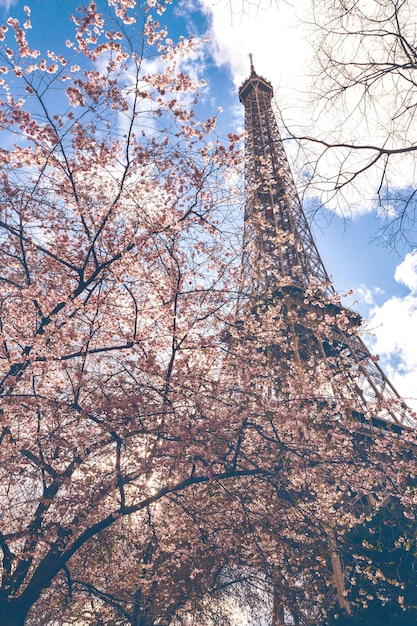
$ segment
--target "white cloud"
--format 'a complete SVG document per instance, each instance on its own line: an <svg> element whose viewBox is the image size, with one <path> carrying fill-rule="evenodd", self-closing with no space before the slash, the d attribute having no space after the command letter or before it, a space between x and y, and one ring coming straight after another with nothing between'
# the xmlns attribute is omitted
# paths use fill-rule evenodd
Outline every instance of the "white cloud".
<svg viewBox="0 0 417 626"><path fill-rule="evenodd" d="M201 7L211 18L211 32L212 50L215 61L220 65L228 65L234 81L237 86L248 76L250 67L248 55L252 52L256 71L275 83L282 83L284 88L289 95L289 87L297 88L297 80L304 72L303 66L309 56L308 47L298 15L307 4L307 0L299 0L296 10L288 3L265 3L265 8L246 5L247 11L232 14L231 9L234 3L211 2L213 0L200 0Z"/></svg>
<svg viewBox="0 0 417 626"><path fill-rule="evenodd" d="M370 288L362 284L355 292L355 296L359 298L361 302L367 306L373 306L375 303L375 296L379 296L383 293L382 289L378 287Z"/></svg>
<svg viewBox="0 0 417 626"><path fill-rule="evenodd" d="M6 11L8 12L11 6L15 5L17 4L17 0L0 0L0 8L2 8Z"/></svg>
<svg viewBox="0 0 417 626"><path fill-rule="evenodd" d="M417 250L411 253L407 254L404 260L396 269L394 277L396 281L403 284L408 287L413 295L417 295Z"/></svg>
<svg viewBox="0 0 417 626"><path fill-rule="evenodd" d="M381 356L382 364L387 374L396 388L409 402L412 407L417 409L417 251L406 255L403 262L396 268L395 275L396 281L407 286L410 292L403 297L395 296L391 297L379 307L374 307L370 313L369 325L374 335L372 350Z"/></svg>

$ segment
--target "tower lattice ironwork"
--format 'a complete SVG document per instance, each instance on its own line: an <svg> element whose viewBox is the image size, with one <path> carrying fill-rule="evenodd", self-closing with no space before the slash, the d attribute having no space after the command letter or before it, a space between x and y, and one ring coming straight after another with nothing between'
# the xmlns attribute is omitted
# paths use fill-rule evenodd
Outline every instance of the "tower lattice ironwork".
<svg viewBox="0 0 417 626"><path fill-rule="evenodd" d="M341 305L318 251L303 209L291 172L272 106L273 88L269 82L255 72L251 57L251 74L239 89L239 97L245 109L246 148L244 246L239 315L259 304L279 300L288 313L288 334L294 338L294 354L301 362L318 362L329 369L328 395L349 397L352 401L352 416L363 424L363 429L390 428L400 433L403 428L414 428L414 422L407 407L355 330L362 322L361 317ZM308 322L312 315L326 320L326 336L318 337L315 328ZM343 373L338 365L340 356L351 365Z"/></svg>

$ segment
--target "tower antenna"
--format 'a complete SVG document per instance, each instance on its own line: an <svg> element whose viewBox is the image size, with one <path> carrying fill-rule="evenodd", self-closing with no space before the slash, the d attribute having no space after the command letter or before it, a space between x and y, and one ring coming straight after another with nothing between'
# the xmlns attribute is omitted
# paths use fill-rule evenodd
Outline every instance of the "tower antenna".
<svg viewBox="0 0 417 626"><path fill-rule="evenodd" d="M255 74L255 71L253 61L253 54L251 53L249 53L250 63L251 75Z"/></svg>

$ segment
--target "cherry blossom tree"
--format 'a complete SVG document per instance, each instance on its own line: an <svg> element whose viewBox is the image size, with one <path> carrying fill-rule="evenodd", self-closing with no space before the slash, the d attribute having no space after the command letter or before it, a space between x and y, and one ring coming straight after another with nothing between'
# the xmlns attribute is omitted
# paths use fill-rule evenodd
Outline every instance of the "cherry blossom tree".
<svg viewBox="0 0 417 626"><path fill-rule="evenodd" d="M375 507L391 493L413 501L415 495L405 479L414 469L412 432L401 438L391 431L373 439L363 436L361 424L352 420L352 398L327 393L333 373L312 355L307 365L294 353L286 299L247 305L242 320L236 306L241 280L235 184L241 161L236 135L221 143L214 134L215 116L200 122L192 110L202 83L183 72L182 61L196 49L194 40L173 42L155 16L163 13L164 3L149 2L142 11L130 0L113 0L80 8L73 17L74 36L66 42L65 52L41 51L30 46L30 9L23 24L11 17L1 31L1 164L0 189L1 269L0 274L1 506L0 547L2 551L0 613L5 626L36 622L50 592L63 599L72 582L78 608L95 596L105 609L120 610L123 619L134 624L132 597L139 590L147 607L152 603L152 585L165 598L169 593L153 571L143 590L134 574L138 561L144 566L148 547L162 570L177 562L183 568L168 581L184 591L158 607L158 619L168 623L193 605L197 612L205 604L194 600L202 588L214 593L219 575L242 571L247 578L266 580L265 589L273 590L275 625L283 611L303 595L299 616L331 607L325 596L330 544L359 521L351 510L352 494L369 495L376 490ZM312 291L311 333L324 341L328 326ZM347 371L358 377L355 367L341 352L337 365L341 382ZM204 541L201 533L209 519L216 541ZM194 556L198 557L202 571L191 571ZM131 545L140 546L122 563ZM108 567L100 566L101 549ZM347 325L343 311L337 323ZM174 539L179 553L171 556ZM173 515L174 503L183 513Z"/></svg>
<svg viewBox="0 0 417 626"><path fill-rule="evenodd" d="M175 46L157 21L146 13L134 18L132 2L111 2L100 11L93 1L74 15L74 39L67 42L68 56L48 51L47 56L30 47L30 11L24 24L11 17L2 29L2 135L10 140L1 153L1 331L2 451L1 488L3 501L1 543L3 553L0 610L4 624L22 624L29 609L66 563L87 541L115 523L118 518L139 512L166 495L209 480L214 449L207 445L210 431L218 442L226 437L222 405L210 406L219 363L216 347L222 310L227 318L233 293L233 241L217 234L227 218L227 166L235 160L233 141L229 151L215 141L205 141L215 125L214 117L200 124L190 108L200 86L180 70L181 59L193 51L193 41L180 40ZM156 57L161 65L156 73L148 71L146 62Z"/></svg>
<svg viewBox="0 0 417 626"><path fill-rule="evenodd" d="M242 615L256 605L257 615L250 622L257 623L267 615L267 604L259 589L267 587L266 581L256 577L253 568L244 565L246 546L242 541L244 530L237 516L233 528L224 523L225 514L217 515L213 505L219 506L220 498L213 499L210 495L211 488L206 486L203 490L198 488L159 502L140 514L118 520L113 526L90 541L70 560L65 569L45 592L28 616L29 625L53 624L58 614L62 623L76 623L80 619L89 624L126 624L146 626L157 624L215 624L237 624L234 614L237 605Z"/></svg>

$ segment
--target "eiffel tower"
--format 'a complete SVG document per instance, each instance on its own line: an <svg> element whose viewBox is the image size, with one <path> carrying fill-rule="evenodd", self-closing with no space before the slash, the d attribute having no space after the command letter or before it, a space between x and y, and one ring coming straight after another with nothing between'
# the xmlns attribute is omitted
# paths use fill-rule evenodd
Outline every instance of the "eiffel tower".
<svg viewBox="0 0 417 626"><path fill-rule="evenodd" d="M251 56L251 74L239 89L239 98L245 110L246 150L245 183L245 203L242 272L237 318L244 321L253 316L261 317L267 308L278 303L285 316L287 326L286 335L291 338L291 359L298 362L301 368L324 368L327 372L327 386L317 391L326 402L343 397L350 399L350 416L343 418L355 420L357 431L367 438L388 430L401 435L404 429L413 429L415 425L409 410L358 334L362 319L357 313L343 307L333 287L314 240L296 189L272 107L273 89L271 83L256 73ZM349 606L346 600L342 568L334 542L330 547L333 588L336 592L341 607L349 613ZM283 610L278 607L272 624L283 624ZM325 333L318 333L316 329L321 320L325 321ZM275 348L271 346L271 360L280 360Z"/></svg>
<svg viewBox="0 0 417 626"><path fill-rule="evenodd" d="M315 359L326 363L334 378L340 378L335 357L343 352L343 360L355 364L355 379L343 378L343 394L349 393L356 403L355 418L362 421L364 428L390 428L399 433L404 428L414 428L414 423L407 407L362 340L352 328L361 326L362 320L359 315L341 305L316 246L296 189L272 107L273 88L269 82L255 72L251 56L251 75L239 89L239 97L245 109L246 150L244 238L244 249L242 265L242 281L239 307L242 311L248 301L264 302L281 298L294 313L291 332L296 344L295 351L304 362L315 352ZM335 323L328 323L328 335L319 346L316 336L306 321L311 310L316 314L320 308L322 315L334 320L343 312L349 321L346 329ZM333 395L342 392L340 381L331 387Z"/></svg>

